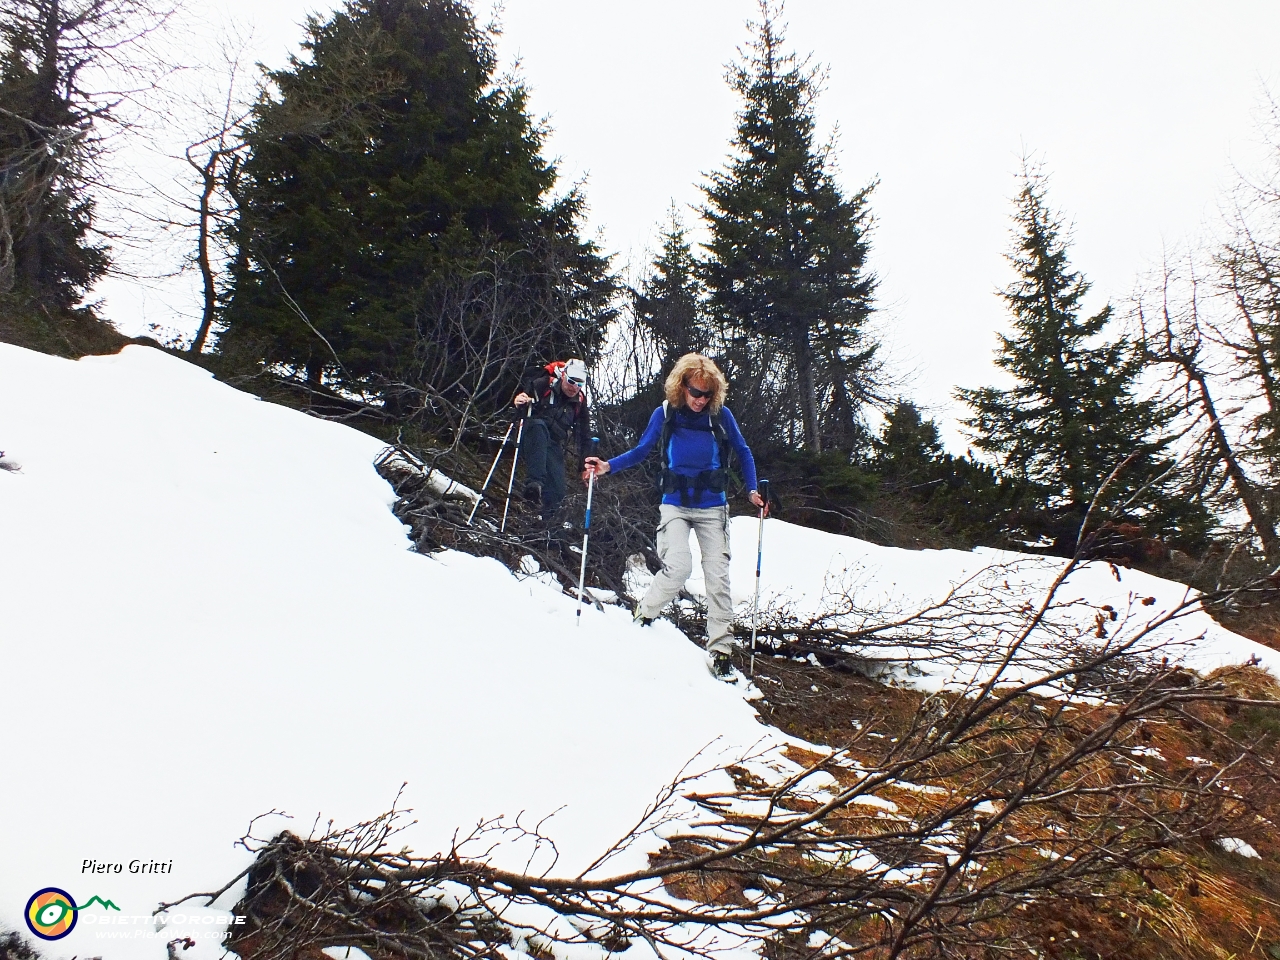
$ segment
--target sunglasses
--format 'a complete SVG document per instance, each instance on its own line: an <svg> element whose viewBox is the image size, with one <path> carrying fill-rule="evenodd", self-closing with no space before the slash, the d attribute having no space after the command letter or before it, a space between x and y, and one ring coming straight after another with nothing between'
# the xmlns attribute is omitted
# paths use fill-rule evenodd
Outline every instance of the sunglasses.
<svg viewBox="0 0 1280 960"><path fill-rule="evenodd" d="M711 397L714 393L714 390L704 390L685 384L686 391L694 398L698 399Z"/></svg>

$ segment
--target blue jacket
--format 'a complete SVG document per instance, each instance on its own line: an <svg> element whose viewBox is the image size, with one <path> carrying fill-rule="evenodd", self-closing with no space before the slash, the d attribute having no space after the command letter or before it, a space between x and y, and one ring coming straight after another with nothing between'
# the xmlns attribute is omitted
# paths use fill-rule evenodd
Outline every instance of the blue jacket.
<svg viewBox="0 0 1280 960"><path fill-rule="evenodd" d="M705 470L722 467L709 413L696 414L682 407L675 410L670 441L666 459L671 471L691 478ZM608 461L611 472L627 469L641 462L657 445L661 436L665 418L664 408L660 405L653 413L636 446ZM757 480L753 456L729 408L722 407L718 418L740 463L747 491L756 490ZM727 493L702 490L687 505L696 508L708 508L726 505ZM682 506L680 493L676 492L663 495L662 503Z"/></svg>

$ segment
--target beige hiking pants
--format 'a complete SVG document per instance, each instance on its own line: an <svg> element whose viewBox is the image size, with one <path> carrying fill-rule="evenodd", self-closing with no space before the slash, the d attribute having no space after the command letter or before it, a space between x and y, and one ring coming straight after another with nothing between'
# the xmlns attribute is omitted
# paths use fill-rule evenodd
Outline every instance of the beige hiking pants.
<svg viewBox="0 0 1280 960"><path fill-rule="evenodd" d="M730 632L732 609L729 574L730 564L729 514L727 505L710 508L692 508L662 504L656 538L656 547L662 566L639 605L640 617L655 618L677 596L692 572L692 557L689 538L691 530L697 537L702 558L707 604L707 650L712 653L730 653L734 647Z"/></svg>

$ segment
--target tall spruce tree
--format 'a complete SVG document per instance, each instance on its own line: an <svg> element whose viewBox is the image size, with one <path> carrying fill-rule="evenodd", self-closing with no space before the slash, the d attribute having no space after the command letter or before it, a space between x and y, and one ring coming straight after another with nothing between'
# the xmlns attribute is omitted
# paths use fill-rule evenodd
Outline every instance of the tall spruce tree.
<svg viewBox="0 0 1280 960"><path fill-rule="evenodd" d="M754 37L738 63L730 68L729 83L743 100L733 145L736 153L725 170L711 176L703 212L711 233L703 273L714 312L725 330L727 366L739 379L757 386L762 393L755 416L771 416L773 440L793 442L797 424L804 447L817 453L825 447L850 451L865 437L859 415L875 392L876 346L866 329L877 281L867 268L870 184L847 199L835 179L831 147L815 145L815 103L820 87L820 71L785 50L779 8L761 0L759 23L750 24Z"/></svg>
<svg viewBox="0 0 1280 960"><path fill-rule="evenodd" d="M511 352L545 359L565 351L589 357L600 344L615 286L606 259L579 232L584 200L578 192L553 198L556 168L540 154L544 134L530 119L522 86L494 81L496 58L491 41L462 0L350 0L326 22L308 21L307 56L270 75L276 93L258 102L247 138L251 150L235 189L240 211L235 236L242 252L225 318L224 342L303 373L312 384L331 381L390 399L392 387L424 387L415 377L453 384L469 406L483 388L493 404L504 402L512 384L489 372L513 366Z"/></svg>
<svg viewBox="0 0 1280 960"><path fill-rule="evenodd" d="M112 100L86 89L83 77L99 61L129 45L129 33L144 30L137 4L107 0L91 3L51 0L15 0L0 7L0 254L0 294L14 294L43 308L64 310L77 304L110 264L105 244L93 238L94 204L88 188L89 170L100 149L100 126L112 123Z"/></svg>
<svg viewBox="0 0 1280 960"><path fill-rule="evenodd" d="M1090 284L1069 265L1065 227L1045 203L1046 183L1041 174L1024 169L1015 215L1015 248L1009 259L1018 277L1001 295L1013 315L1013 336L1001 335L996 363L1017 381L1011 389L959 389L956 394L976 412L965 422L975 446L996 458L1001 472L1021 487L1023 506L1011 520L1012 532L1035 539L1052 537L1056 551L1071 553L1090 505L1116 467L1125 466L1105 491L1102 516L1140 521L1172 537L1191 541L1202 535L1208 521L1205 511L1178 493L1162 433L1170 412L1137 393L1143 359L1135 345L1112 328L1110 305L1089 317L1079 315Z"/></svg>

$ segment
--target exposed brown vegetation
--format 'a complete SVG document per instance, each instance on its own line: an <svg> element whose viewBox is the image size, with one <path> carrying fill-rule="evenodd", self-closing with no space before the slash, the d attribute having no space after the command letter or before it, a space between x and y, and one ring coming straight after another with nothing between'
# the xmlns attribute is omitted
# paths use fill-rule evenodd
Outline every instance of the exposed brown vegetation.
<svg viewBox="0 0 1280 960"><path fill-rule="evenodd" d="M1280 840L1274 825L1280 822L1280 790L1272 779L1254 774L1228 775L1239 804L1231 835L1249 843L1261 856L1256 861L1225 850L1210 837L1198 837L1160 852L1140 869L1121 870L1083 898L1055 896L1021 906L1000 921L996 929L1009 942L1027 943L1052 960L1113 960L1224 960L1228 957L1272 956L1280 952ZM863 677L783 659L758 659L757 671L767 698L760 703L762 715L779 727L813 742L833 746L846 742L853 723L882 737L861 739L859 757L870 765L910 729L926 698L918 692L885 686ZM1135 725L1130 742L1143 753L1139 761L1164 777L1222 771L1235 757L1232 742L1250 744L1263 765L1280 763L1280 712L1229 703L1196 705L1185 713ZM1206 678L1246 701L1280 700L1280 684L1257 667L1242 666L1223 669ZM894 789L880 794L898 804L905 815L918 819L947 800L939 796ZM985 946L970 956L992 955ZM799 762L817 756L807 752L796 757Z"/></svg>
<svg viewBox="0 0 1280 960"><path fill-rule="evenodd" d="M1077 650L1055 671L1018 682L975 681L968 688L931 696L882 686L838 669L763 656L757 665L763 717L811 743L786 750L794 773L772 776L748 758L727 768L728 790L694 777L671 783L633 830L577 877L513 873L489 862L497 841L550 842L516 823L490 822L434 858L390 851L397 810L352 830L303 839L286 834L260 847L239 912L249 918L233 947L251 960L281 960L321 946L356 945L374 957L495 956L513 942L527 952L552 951L556 943L594 943L614 952L637 939L707 957L724 935L760 944L773 960L815 957L987 957L1015 948L1055 956L1166 956L1171 927L1178 929L1178 957L1216 957L1214 942L1248 950L1242 930L1263 944L1273 928L1265 914L1274 898L1258 877L1275 867L1277 851L1267 835L1275 816L1280 689L1262 672L1244 667L1203 680L1174 667L1143 668L1085 698L1056 699L1049 691L1081 689L1075 675L1096 675L1135 651L1141 632L1123 643L1110 639ZM643 869L610 873L612 857L663 823L669 842ZM1250 861L1220 846L1221 837L1254 845L1260 859ZM1097 914L1097 939L1076 928Z"/></svg>

